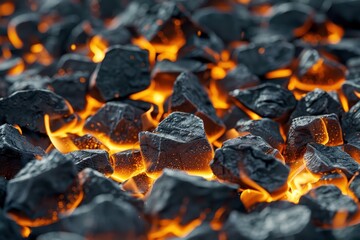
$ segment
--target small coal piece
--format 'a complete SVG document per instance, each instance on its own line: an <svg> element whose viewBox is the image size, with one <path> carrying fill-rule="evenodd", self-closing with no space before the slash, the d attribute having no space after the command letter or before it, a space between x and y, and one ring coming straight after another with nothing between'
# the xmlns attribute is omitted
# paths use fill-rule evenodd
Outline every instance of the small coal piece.
<svg viewBox="0 0 360 240"><path fill-rule="evenodd" d="M250 44L236 48L233 54L233 58L236 62L241 63L245 65L249 68L251 72L259 76L271 71L288 66L291 62L294 56L295 52L295 48L291 43L281 40L277 38L271 38L264 40L251 42Z"/></svg>
<svg viewBox="0 0 360 240"><path fill-rule="evenodd" d="M360 170L360 164L355 161L350 155L343 151L340 147L334 146L326 146L319 144L315 143L311 143L307 145L305 155L304 153L304 158L306 165L307 169L314 173L329 173L338 169L345 173L349 179Z"/></svg>
<svg viewBox="0 0 360 240"><path fill-rule="evenodd" d="M289 115L291 111L295 108L297 102L293 94L288 90L278 85L272 84L263 84L258 86L241 90L238 89L231 92L230 93L235 104L240 106L238 107L244 106L262 117L270 118L276 120L281 120Z"/></svg>
<svg viewBox="0 0 360 240"><path fill-rule="evenodd" d="M46 133L44 123L44 115L48 114L52 120L59 119L65 119L72 113L64 99L55 93L45 90L29 90L27 91L18 91L6 98L0 99L0 122L5 122L11 124L17 124L20 126L36 132Z"/></svg>
<svg viewBox="0 0 360 240"><path fill-rule="evenodd" d="M104 60L99 64L95 72L96 80L96 85L99 90L102 97L107 101L116 98L125 97L143 90L147 88L150 84L149 55L147 51L138 48L134 46L121 46L117 45L107 50Z"/></svg>
<svg viewBox="0 0 360 240"><path fill-rule="evenodd" d="M62 55L57 64L58 74L64 73L71 74L75 72L82 72L93 73L96 68L97 64L91 61L88 57L82 55L71 53L70 53Z"/></svg>
<svg viewBox="0 0 360 240"><path fill-rule="evenodd" d="M235 209L243 210L237 191L238 186L229 184L220 183L216 181L208 181L200 177L188 175L180 171L165 169L163 173L155 182L145 202L145 213L153 219L166 219L170 220L181 216L180 225L186 225L198 218L205 212L207 213L204 221L211 220L218 209L224 208L224 217L225 213Z"/></svg>
<svg viewBox="0 0 360 240"><path fill-rule="evenodd" d="M0 172L0 176L9 179L13 178L27 163L36 158L44 155L46 153L40 148L34 146L26 140L26 138L21 135L17 129L12 126L8 124L4 124L0 126L0 159L1 165Z"/></svg>
<svg viewBox="0 0 360 240"><path fill-rule="evenodd" d="M73 162L57 151L54 151L40 161L34 160L30 162L12 179L8 183L5 210L11 217L26 226L38 226L51 223L57 219L58 214L65 212L76 207L81 199L81 187L78 180L76 167Z"/></svg>
<svg viewBox="0 0 360 240"><path fill-rule="evenodd" d="M198 79L194 74L186 72L182 72L178 77L175 82L171 99L170 107L171 111L178 111L191 113L197 116L202 119L204 123L204 127L208 137L216 139L224 132L225 128L224 124L221 120L216 114L216 112L205 90L201 85Z"/></svg>
<svg viewBox="0 0 360 240"><path fill-rule="evenodd" d="M346 112L342 119L342 126L344 137L346 141L351 142L354 140L352 139L357 139L360 134L360 102L359 102L353 106L348 112Z"/></svg>
<svg viewBox="0 0 360 240"><path fill-rule="evenodd" d="M112 175L114 171L112 167L109 155L105 150L77 150L79 151L74 151L67 154L65 156L74 162L76 166L78 173L86 168L91 168L97 171L98 171L106 176L108 176Z"/></svg>
<svg viewBox="0 0 360 240"><path fill-rule="evenodd" d="M317 188L310 190L307 194L302 196L299 203L308 207L311 209L312 214L311 218L316 225L328 224L332 224L335 216L338 212L342 212L346 211L348 215L347 216L347 220L358 211L357 205L352 198L342 194L340 189L333 185L324 185Z"/></svg>
<svg viewBox="0 0 360 240"><path fill-rule="evenodd" d="M154 180L146 175L146 173L141 173L137 175L130 178L123 183L122 182L122 187L125 191L130 192L136 195L140 194L145 195L151 188Z"/></svg>
<svg viewBox="0 0 360 240"><path fill-rule="evenodd" d="M341 88L342 92L344 95L347 101L348 105L349 108L353 107L360 99L360 94L359 96L360 90L360 79L355 79L353 80L345 81Z"/></svg>
<svg viewBox="0 0 360 240"><path fill-rule="evenodd" d="M287 190L287 180L289 173L289 168L272 155L268 155L255 145L251 146L242 145L240 141L236 141L229 140L224 143L223 146L215 151L215 156L210 165L213 172L219 179L229 182L235 183L240 185L240 187L249 188L254 188L254 187L249 180L259 185L258 187L262 188L271 194L275 194Z"/></svg>
<svg viewBox="0 0 360 240"><path fill-rule="evenodd" d="M263 119L255 120L241 120L237 122L235 127L234 127L240 134L251 133L252 135L259 136L262 138L269 144L274 148L278 149L281 152L284 146L284 141L282 136L281 135L280 131L280 127L278 123L270 119L266 118L261 118Z"/></svg>
<svg viewBox="0 0 360 240"><path fill-rule="evenodd" d="M114 169L114 175L121 178L122 179L129 179L129 178L138 174L144 171L146 167L141 155L141 152L138 150L124 150L126 151L119 152L112 155L111 156L111 163Z"/></svg>
<svg viewBox="0 0 360 240"><path fill-rule="evenodd" d="M92 116L85 121L84 130L95 136L100 138L105 137L110 138L111 141L118 144L135 144L138 140L138 136L139 132L143 130L141 117L144 112L130 105L118 102L108 102L103 106Z"/></svg>
<svg viewBox="0 0 360 240"><path fill-rule="evenodd" d="M86 134L82 136L79 136L75 134L73 134L67 133L68 137L71 139L75 146L79 149L100 149L108 151L109 149L101 142L96 138L90 134Z"/></svg>
<svg viewBox="0 0 360 240"><path fill-rule="evenodd" d="M0 240L22 240L24 239L21 234L22 230L20 226L15 222L7 217L5 213L2 211L0 211L0 234L1 232Z"/></svg>
<svg viewBox="0 0 360 240"><path fill-rule="evenodd" d="M141 153L145 162L147 173L152 174L159 175L164 168L169 168L183 170L197 174L202 173L207 174L211 174L209 163L213 157L213 151L205 133L203 121L195 115L187 113L174 112L164 119L153 132L141 132L139 135Z"/></svg>

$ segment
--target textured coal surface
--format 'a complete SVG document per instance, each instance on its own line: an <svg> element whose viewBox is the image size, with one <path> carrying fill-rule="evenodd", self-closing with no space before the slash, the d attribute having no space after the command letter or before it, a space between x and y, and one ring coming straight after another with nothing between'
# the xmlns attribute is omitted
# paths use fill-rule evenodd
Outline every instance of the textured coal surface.
<svg viewBox="0 0 360 240"><path fill-rule="evenodd" d="M118 175L125 179L127 179L140 173L145 169L145 165L143 159L139 150L124 150L126 151L119 152L112 155L111 156L111 162L114 169L115 176L116 175Z"/></svg>

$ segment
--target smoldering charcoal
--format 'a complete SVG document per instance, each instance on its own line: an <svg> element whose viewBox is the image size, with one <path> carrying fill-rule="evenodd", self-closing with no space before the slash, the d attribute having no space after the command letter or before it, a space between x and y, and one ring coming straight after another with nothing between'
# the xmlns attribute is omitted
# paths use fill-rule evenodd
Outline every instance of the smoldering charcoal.
<svg viewBox="0 0 360 240"><path fill-rule="evenodd" d="M0 240L212 240L303 240L359 240L360 224L360 58L360 33L359 0L46 0L0 0Z"/></svg>

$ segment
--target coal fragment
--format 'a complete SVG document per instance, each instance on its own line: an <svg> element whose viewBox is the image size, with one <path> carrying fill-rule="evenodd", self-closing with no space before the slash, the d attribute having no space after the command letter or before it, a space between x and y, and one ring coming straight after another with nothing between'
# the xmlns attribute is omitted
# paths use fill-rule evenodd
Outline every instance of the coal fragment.
<svg viewBox="0 0 360 240"><path fill-rule="evenodd" d="M65 73L70 74L76 72L86 72L91 73L95 70L96 66L96 63L92 62L89 58L85 56L72 53L68 53L70 54L66 54L62 55L57 64L58 73Z"/></svg>
<svg viewBox="0 0 360 240"><path fill-rule="evenodd" d="M101 142L96 138L90 134L86 134L82 136L79 136L75 134L70 134L69 132L68 136L72 141L77 148L80 149L100 149L108 151L109 149Z"/></svg>
<svg viewBox="0 0 360 240"><path fill-rule="evenodd" d="M224 132L225 128L224 124L221 120L216 114L216 112L205 90L201 85L199 81L196 76L191 73L185 72L179 75L175 82L173 92L171 99L170 107L171 111L178 111L191 113L197 116L202 119L204 123L204 127L208 137L216 139L218 137Z"/></svg>
<svg viewBox="0 0 360 240"><path fill-rule="evenodd" d="M77 171L73 162L57 151L53 151L52 153L45 157L41 161L35 160L30 162L12 179L8 183L5 210L13 218L26 226L37 226L52 222L57 220L58 214L65 212L77 206L81 197L81 189L77 175Z"/></svg>
<svg viewBox="0 0 360 240"><path fill-rule="evenodd" d="M84 240L86 239L77 234L64 232L53 232L49 233L43 234L36 239L38 240Z"/></svg>
<svg viewBox="0 0 360 240"><path fill-rule="evenodd" d="M150 74L148 56L148 52L132 46L123 46L117 45L107 50L104 60L99 64L96 70L96 85L99 90L102 97L107 101L116 98L125 97L137 92L139 92L147 88L150 84Z"/></svg>
<svg viewBox="0 0 360 240"><path fill-rule="evenodd" d="M341 121L343 132L343 133L345 140L349 142L353 141L353 139L357 139L360 134L360 110L360 102L358 102L353 107L352 106L348 112L346 112L342 118L342 123Z"/></svg>
<svg viewBox="0 0 360 240"><path fill-rule="evenodd" d="M45 154L41 148L34 146L26 140L26 138L21 135L17 129L12 126L8 124L4 124L0 126L0 162L1 160L0 176L10 179L14 177L26 164L32 160Z"/></svg>
<svg viewBox="0 0 360 240"><path fill-rule="evenodd" d="M206 174L211 173L211 171L208 165L213 156L212 148L206 137L202 120L196 116L188 113L174 112L162 121L153 132L141 132L139 136L141 153L145 162L147 173L158 175L165 168L179 169L197 174L202 173Z"/></svg>
<svg viewBox="0 0 360 240"><path fill-rule="evenodd" d="M230 211L233 209L243 209L238 199L237 186L228 184L221 183L214 181L208 181L200 177L188 175L180 171L177 171L166 169L160 177L155 182L145 202L145 213L154 219L166 219L170 220L182 216L179 223L184 226L194 220L199 218L202 213L207 212L205 219L203 221L211 220L218 209L223 208L225 213ZM172 197L174 193L177 197Z"/></svg>
<svg viewBox="0 0 360 240"><path fill-rule="evenodd" d="M252 42L249 45L241 46L235 49L233 57L236 62L241 63L245 65L249 68L251 72L257 75L263 75L268 72L274 70L288 66L293 58L295 53L295 49L292 44L282 40L275 38L271 38L269 39L260 41Z"/></svg>
<svg viewBox="0 0 360 240"><path fill-rule="evenodd" d="M122 187L125 191L130 192L135 195L139 196L139 195L143 197L151 188L154 180L146 175L146 173L141 173L137 175L132 177L124 182L122 185Z"/></svg>
<svg viewBox="0 0 360 240"><path fill-rule="evenodd" d="M353 107L360 99L360 94L359 96L360 90L360 79L353 79L355 80L345 81L341 88L342 92L343 93L345 97L349 108Z"/></svg>
<svg viewBox="0 0 360 240"><path fill-rule="evenodd" d="M0 211L0 230L1 234L0 236L0 240L10 240L8 239L15 240L22 240L24 239L21 234L21 227L15 222L7 217L3 211Z"/></svg>
<svg viewBox="0 0 360 240"><path fill-rule="evenodd" d="M63 119L67 118L72 113L64 99L52 92L45 90L29 90L27 91L19 91L6 98L0 99L0 122L4 122L12 124L17 124L22 127L26 128L30 130L45 133L44 119L44 115L48 114L52 120Z"/></svg>
<svg viewBox="0 0 360 240"><path fill-rule="evenodd" d="M276 122L270 119L266 118L261 118L263 119L255 120L241 120L236 123L235 128L240 134L243 134L250 133L253 135L259 136L262 138L269 144L274 148L278 149L281 152L284 146L284 141L282 135L281 137L280 129L280 125Z"/></svg>
<svg viewBox="0 0 360 240"><path fill-rule="evenodd" d="M102 150L77 150L79 151L74 151L67 154L65 156L74 162L76 166L78 173L86 168L91 168L100 172L106 176L110 176L113 172L114 171L111 164L110 160L109 155L106 151Z"/></svg>
<svg viewBox="0 0 360 240"><path fill-rule="evenodd" d="M26 79L20 79L14 82L9 88L9 89L8 93L11 94L17 92L15 91L28 90L45 89L43 90L49 89L50 83L50 78L45 76L36 75L34 76L26 77Z"/></svg>
<svg viewBox="0 0 360 240"><path fill-rule="evenodd" d="M305 205L311 209L312 215L311 217L314 223L318 225L325 224L332 224L335 216L338 212L342 212L346 211L348 215L347 214L347 219L348 219L359 210L354 200L347 196L342 194L340 189L333 185L325 185L311 190L305 195L300 198L300 204Z"/></svg>
<svg viewBox="0 0 360 240"><path fill-rule="evenodd" d="M242 187L249 188L254 188L253 184L250 184L249 179L259 185L259 187L264 189L270 193L275 193L283 191L287 188L286 184L289 172L289 168L286 166L279 160L272 155L267 154L260 148L255 145L242 144L241 138L238 140L229 140L224 142L223 146L215 151L215 156L210 165L213 172L219 179L238 184Z"/></svg>
<svg viewBox="0 0 360 240"><path fill-rule="evenodd" d="M141 153L139 150L128 150L120 152L111 155L111 162L114 169L114 175L123 179L127 179L138 174L144 170L145 169L145 165L142 158Z"/></svg>
<svg viewBox="0 0 360 240"><path fill-rule="evenodd" d="M85 124L84 129L88 132L99 138L104 137L108 137L113 142L119 144L133 144L138 141L138 133L143 130L141 117L144 112L130 105L118 102L108 102L97 111L94 115L87 119Z"/></svg>
<svg viewBox="0 0 360 240"><path fill-rule="evenodd" d="M258 86L241 90L238 89L231 92L230 94L235 104L239 105L239 106L243 105L262 117L265 117L273 119L281 119L286 117L295 107L297 102L293 94L288 90L277 85L271 84L263 84Z"/></svg>
<svg viewBox="0 0 360 240"><path fill-rule="evenodd" d="M304 157L306 165L309 170L314 173L329 173L338 169L345 173L349 179L356 173L360 170L360 164L355 161L350 155L343 151L338 147L325 146L320 144L312 143L307 145L306 150Z"/></svg>
<svg viewBox="0 0 360 240"><path fill-rule="evenodd" d="M340 1L333 1L327 13L329 18L336 23L349 27L354 26L358 26L356 25L360 23L360 17L357 13L356 9L359 9L360 5L360 1L356 0L344 0Z"/></svg>

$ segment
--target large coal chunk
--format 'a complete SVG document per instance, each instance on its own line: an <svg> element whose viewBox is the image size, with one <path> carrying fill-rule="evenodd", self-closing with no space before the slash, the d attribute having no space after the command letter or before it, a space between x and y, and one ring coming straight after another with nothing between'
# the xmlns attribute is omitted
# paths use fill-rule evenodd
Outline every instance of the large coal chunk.
<svg viewBox="0 0 360 240"><path fill-rule="evenodd" d="M0 212L0 231L1 235L0 236L0 240L10 240L8 239L15 240L22 240L24 239L21 234L22 228L10 219L1 211Z"/></svg>
<svg viewBox="0 0 360 240"><path fill-rule="evenodd" d="M76 207L81 199L81 189L77 175L77 171L73 162L57 151L53 151L51 154L45 157L40 161L36 160L29 162L13 179L8 182L5 210L13 218L25 226L38 226L50 223L56 220L59 213L65 212Z"/></svg>
<svg viewBox="0 0 360 240"><path fill-rule="evenodd" d="M117 102L108 102L94 114L94 115L87 119L84 128L86 131L100 138L104 137L108 137L113 142L119 144L132 144L138 141L138 133L143 130L141 117L144 112L130 105Z"/></svg>
<svg viewBox="0 0 360 240"><path fill-rule="evenodd" d="M346 112L342 119L342 127L345 140L350 141L351 143L352 139L357 139L360 134L360 102L359 102L353 106L348 112Z"/></svg>
<svg viewBox="0 0 360 240"><path fill-rule="evenodd" d="M281 239L292 239L296 240L309 239L321 239L321 237L311 222L311 213L310 209L304 206L294 206L283 209L268 207L261 211L248 214L243 214L233 211L222 229L228 239L260 240Z"/></svg>
<svg viewBox="0 0 360 240"><path fill-rule="evenodd" d="M335 114L325 114L327 115L311 116L305 116L296 118L292 120L288 133L287 138L286 147L284 152L284 156L287 162L288 163L292 163L302 158L306 150L306 145L309 143L317 143L329 146L337 146L343 144L342 132L340 124L338 118Z"/></svg>
<svg viewBox="0 0 360 240"><path fill-rule="evenodd" d="M65 156L74 162L78 171L79 172L85 169L86 168L91 168L98 171L107 176L110 176L113 172L114 171L111 164L110 160L109 155L106 151L102 150L81 150L77 151L74 151L67 154Z"/></svg>
<svg viewBox="0 0 360 240"><path fill-rule="evenodd" d="M26 91L20 91L13 94L6 98L0 99L0 121L12 124L17 124L22 127L26 128L30 130L45 133L44 119L44 115L47 114L54 120L68 117L72 112L65 100L61 97L52 92L45 90L30 90Z"/></svg>
<svg viewBox="0 0 360 240"><path fill-rule="evenodd" d="M144 197L144 196L151 188L154 181L155 180L151 178L144 172L134 176L122 183L122 187L124 190L133 194L136 196Z"/></svg>
<svg viewBox="0 0 360 240"><path fill-rule="evenodd" d="M169 168L182 170L197 174L203 173L206 174L211 174L211 170L209 164L213 156L213 151L204 131L204 125L201 119L192 114L178 112L174 112L164 119L153 132L141 132L139 136L141 153L143 157L147 167L146 171L150 174L158 175L165 168Z"/></svg>
<svg viewBox="0 0 360 240"><path fill-rule="evenodd" d="M312 219L314 223L319 225L324 224L332 224L335 216L337 213L346 211L347 215L347 219L351 218L358 210L357 204L355 203L353 199L341 193L341 190L334 185L325 185L311 190L305 195L300 198L300 204L308 206L312 212Z"/></svg>
<svg viewBox="0 0 360 240"><path fill-rule="evenodd" d="M360 164L355 161L350 155L343 151L338 147L325 146L320 144L312 143L307 145L306 150L304 157L306 165L309 170L314 173L329 173L338 169L345 173L349 179L356 173L360 170Z"/></svg>
<svg viewBox="0 0 360 240"><path fill-rule="evenodd" d="M132 46L114 46L107 51L104 59L98 66L96 70L96 85L98 88L102 97L106 100L128 96L133 93L141 91L147 88L150 84L150 73L148 57L148 52Z"/></svg>
<svg viewBox="0 0 360 240"><path fill-rule="evenodd" d="M133 176L137 175L145 170L145 165L141 155L141 152L138 150L128 150L120 152L111 155L111 159L112 165L114 169L114 175L119 178L124 179L128 179Z"/></svg>
<svg viewBox="0 0 360 240"><path fill-rule="evenodd" d="M223 145L223 146L215 151L215 156L210 165L213 172L219 179L238 184L242 187L249 188L256 188L259 190L263 189L270 193L278 193L287 190L287 180L289 173L289 168L276 158L274 156L266 154L263 150L255 146L242 145L240 141L227 140ZM255 182L259 186L253 186Z"/></svg>
<svg viewBox="0 0 360 240"><path fill-rule="evenodd" d="M263 119L255 120L241 120L236 123L235 128L240 134L243 134L250 133L253 135L259 136L262 138L269 144L274 148L280 150L281 152L284 146L284 141L282 136L281 135L280 131L280 127L278 123L270 119L266 118L261 118Z"/></svg>
<svg viewBox="0 0 360 240"><path fill-rule="evenodd" d="M241 90L238 89L231 92L230 94L235 104L244 106L262 117L265 117L273 119L281 119L287 116L295 107L297 102L293 94L288 90L277 85L271 84L263 84L258 86Z"/></svg>
<svg viewBox="0 0 360 240"><path fill-rule="evenodd" d="M21 135L17 129L12 126L8 124L4 124L0 126L0 159L1 165L0 172L0 176L4 177L9 179L14 177L26 164L37 157L44 155L44 151L40 148L34 146L26 140L26 138Z"/></svg>
<svg viewBox="0 0 360 240"><path fill-rule="evenodd" d="M241 63L245 65L249 68L251 72L257 75L263 75L268 72L274 70L284 67L288 66L292 60L294 56L295 52L295 48L292 44L276 38L269 38L271 39L261 41L253 42L248 45L237 47L234 52L233 57L236 62Z"/></svg>
<svg viewBox="0 0 360 240"><path fill-rule="evenodd" d="M179 75L175 82L174 87L173 93L171 97L171 102L170 107L171 111L178 111L191 113L201 118L204 122L204 127L207 134L210 138L216 138L220 136L224 131L225 127L223 123L220 118L216 114L216 112L205 90L201 85L197 77L191 73L184 72Z"/></svg>
<svg viewBox="0 0 360 240"><path fill-rule="evenodd" d="M145 202L145 213L155 219L164 219L171 220L180 217L179 223L184 226L197 219L205 212L207 213L204 221L211 220L218 209L223 208L225 213L230 211L233 209L242 209L237 192L237 186L228 184L220 183L216 181L208 181L200 177L188 175L180 171L175 171L166 169L160 177L155 182Z"/></svg>

